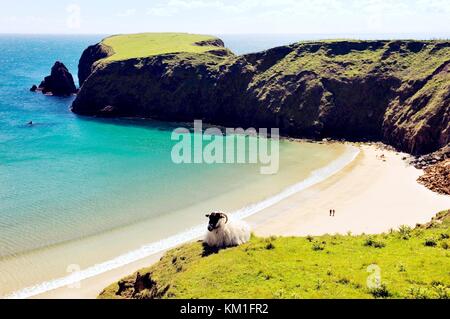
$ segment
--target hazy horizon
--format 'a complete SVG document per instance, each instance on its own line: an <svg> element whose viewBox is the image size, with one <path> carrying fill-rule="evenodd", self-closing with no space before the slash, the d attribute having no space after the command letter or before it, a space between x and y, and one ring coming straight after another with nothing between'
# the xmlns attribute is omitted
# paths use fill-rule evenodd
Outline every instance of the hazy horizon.
<svg viewBox="0 0 450 319"><path fill-rule="evenodd" d="M245 37L252 36L260 37L269 36L299 37L300 40L306 39L317 40L336 40L340 39L369 40L427 40L442 39L446 40L450 39L450 32L440 34L412 33L356 33L352 34L348 33L335 34L331 33L219 33L201 33L218 37L225 36ZM5 32L0 32L0 36L74 36L102 36L106 37L118 34L149 33L191 33L189 32L178 31L156 32L143 30L136 32L112 33L29 33Z"/></svg>
<svg viewBox="0 0 450 319"><path fill-rule="evenodd" d="M94 1L82 0L73 0L29 2L19 0L13 3L4 3L0 15L0 34L108 34L146 32L182 32L208 34L256 34L347 35L389 34L397 37L407 34L420 34L425 38L446 37L450 36L450 1L442 0L397 0L310 0L180 0L156 0L152 1L130 0L125 3L120 3L103 0Z"/></svg>

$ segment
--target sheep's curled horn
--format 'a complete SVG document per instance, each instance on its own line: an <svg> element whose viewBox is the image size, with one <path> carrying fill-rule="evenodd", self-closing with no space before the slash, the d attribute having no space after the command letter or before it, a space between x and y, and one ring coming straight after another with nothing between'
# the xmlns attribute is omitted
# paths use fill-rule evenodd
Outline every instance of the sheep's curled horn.
<svg viewBox="0 0 450 319"><path fill-rule="evenodd" d="M222 214L220 215L226 219L225 224L227 224L229 220L228 216L224 213L220 213Z"/></svg>
<svg viewBox="0 0 450 319"><path fill-rule="evenodd" d="M224 213L222 212L214 212L213 214L215 213L220 214L221 217L226 219L225 224L227 224L229 220L228 216ZM208 218L210 217L210 214L208 214L204 215Z"/></svg>

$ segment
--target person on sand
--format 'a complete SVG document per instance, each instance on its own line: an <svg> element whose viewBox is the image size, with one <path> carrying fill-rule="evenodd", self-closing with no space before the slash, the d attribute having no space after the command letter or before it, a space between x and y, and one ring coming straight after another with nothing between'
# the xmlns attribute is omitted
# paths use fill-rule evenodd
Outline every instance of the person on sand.
<svg viewBox="0 0 450 319"><path fill-rule="evenodd" d="M334 218L335 216L335 210L333 208L332 215Z"/></svg>
<svg viewBox="0 0 450 319"><path fill-rule="evenodd" d="M332 217L333 213L333 210L331 208L329 212L330 213L330 217Z"/></svg>

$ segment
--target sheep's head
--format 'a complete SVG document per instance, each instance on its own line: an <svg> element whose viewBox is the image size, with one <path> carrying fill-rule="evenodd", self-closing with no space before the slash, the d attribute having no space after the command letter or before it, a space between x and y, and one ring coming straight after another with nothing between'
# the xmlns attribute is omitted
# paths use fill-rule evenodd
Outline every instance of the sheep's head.
<svg viewBox="0 0 450 319"><path fill-rule="evenodd" d="M213 230L217 229L223 224L229 223L228 222L228 216L225 214L221 212L214 212L205 216L208 218L209 218L208 231L212 232Z"/></svg>

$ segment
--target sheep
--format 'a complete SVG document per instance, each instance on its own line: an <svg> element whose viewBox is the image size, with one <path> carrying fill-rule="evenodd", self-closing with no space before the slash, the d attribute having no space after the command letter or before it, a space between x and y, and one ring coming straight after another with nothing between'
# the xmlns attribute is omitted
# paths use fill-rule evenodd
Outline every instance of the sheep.
<svg viewBox="0 0 450 319"><path fill-rule="evenodd" d="M209 218L208 231L204 240L204 243L210 247L218 248L222 248L238 246L245 243L249 241L251 236L250 227L246 223L239 221L233 221L231 222L226 214L222 212L213 212L205 216Z"/></svg>

